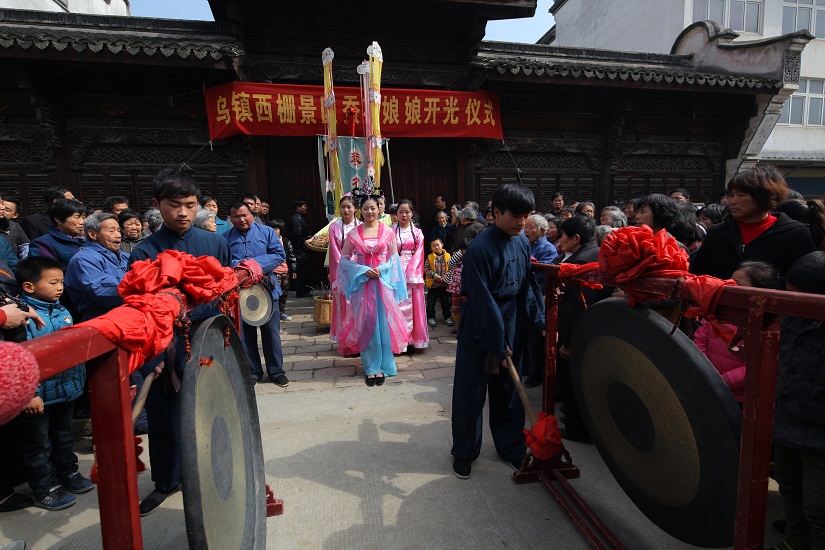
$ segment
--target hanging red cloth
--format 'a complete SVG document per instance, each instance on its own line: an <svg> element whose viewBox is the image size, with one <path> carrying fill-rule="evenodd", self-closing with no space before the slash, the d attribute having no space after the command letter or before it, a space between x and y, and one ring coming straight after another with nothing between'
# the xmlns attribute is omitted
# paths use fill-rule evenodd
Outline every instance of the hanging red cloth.
<svg viewBox="0 0 825 550"><path fill-rule="evenodd" d="M232 268L222 266L215 257L207 256L196 257L180 251L170 250L160 253L154 261L146 260L135 262L118 287L118 292L124 299L124 305L98 317L66 329L88 326L96 328L106 338L129 352L129 368L131 372L137 369L147 360L161 353L172 340L176 320L181 314L182 308L193 307L208 303L237 287L237 279Z"/></svg>
<svg viewBox="0 0 825 550"><path fill-rule="evenodd" d="M723 280L707 275L688 275L682 282L683 289L698 305L685 310L685 316L689 318L704 317L711 325L715 334L724 341L729 348L733 342L736 332L716 317L714 313L723 290L727 286L736 285L734 280Z"/></svg>
<svg viewBox="0 0 825 550"><path fill-rule="evenodd" d="M558 276L562 281L566 281L576 277L581 277L589 273L600 271L598 262L590 262L585 264L579 264L563 263L559 265L559 269ZM600 290L603 288L603 284L582 280L576 280L575 284L585 287Z"/></svg>

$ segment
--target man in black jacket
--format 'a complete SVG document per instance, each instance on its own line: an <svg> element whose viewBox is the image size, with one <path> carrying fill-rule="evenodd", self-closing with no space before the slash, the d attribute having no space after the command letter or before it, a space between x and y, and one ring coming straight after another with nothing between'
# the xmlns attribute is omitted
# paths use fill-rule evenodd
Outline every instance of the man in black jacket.
<svg viewBox="0 0 825 550"><path fill-rule="evenodd" d="M44 188L43 193L44 210L21 219L19 223L30 240L34 240L36 238L46 234L53 225L53 220L45 213L49 206L61 199L73 199L75 198L71 191L61 186L52 185Z"/></svg>
<svg viewBox="0 0 825 550"><path fill-rule="evenodd" d="M558 385L564 401L565 413L565 427L562 431L562 437L569 440L588 443L592 440L584 424L573 389L569 364L571 338L575 325L586 308L603 299L610 297L614 291L613 287L606 286L600 290L582 288L576 284L567 282L558 303L558 342L557 363ZM593 218L583 215L576 215L562 223L560 227L561 239L560 244L561 252L572 254L561 262L581 265L598 261L599 248L595 241L595 222ZM559 258L565 257L560 253Z"/></svg>

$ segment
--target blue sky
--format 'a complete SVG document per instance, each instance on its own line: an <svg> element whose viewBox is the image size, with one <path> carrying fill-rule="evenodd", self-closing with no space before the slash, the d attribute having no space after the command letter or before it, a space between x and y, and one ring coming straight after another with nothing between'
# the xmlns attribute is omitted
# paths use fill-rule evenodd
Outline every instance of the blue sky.
<svg viewBox="0 0 825 550"><path fill-rule="evenodd" d="M548 11L554 0L539 0L536 14L533 18L502 21L496 21L488 23L485 39L489 40L510 41L533 43L541 37L553 24L553 19ZM131 0L130 4L132 16L193 20L214 20L207 0Z"/></svg>

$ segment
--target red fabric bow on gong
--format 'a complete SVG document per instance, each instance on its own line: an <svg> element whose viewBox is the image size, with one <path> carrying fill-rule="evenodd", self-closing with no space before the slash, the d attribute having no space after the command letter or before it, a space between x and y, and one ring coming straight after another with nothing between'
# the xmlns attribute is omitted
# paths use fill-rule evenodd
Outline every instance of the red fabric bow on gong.
<svg viewBox="0 0 825 550"><path fill-rule="evenodd" d="M607 235L600 249L598 262L600 271L610 275L619 283L630 283L636 279L644 277L679 278L687 275L688 265L688 256L685 250L680 248L676 240L665 231L661 230L655 234L648 226L642 225L617 229ZM629 284L626 290L629 306L634 306L636 302L660 298L661 296L636 290Z"/></svg>
<svg viewBox="0 0 825 550"><path fill-rule="evenodd" d="M103 336L129 352L129 367L131 372L137 369L148 359L156 356L167 347L173 336L175 321L187 304L193 307L210 302L233 289L238 284L232 268L222 266L215 257L207 256L196 257L180 251L169 250L159 254L154 261L146 260L135 262L118 287L118 292L124 299L124 305L98 317L66 329L88 326L96 328Z"/></svg>
<svg viewBox="0 0 825 550"><path fill-rule="evenodd" d="M550 459L563 449L561 436L556 417L552 415L548 415L543 411L538 413L538 420L528 429L523 430L526 439L526 443L530 450L532 455L539 459L546 460Z"/></svg>

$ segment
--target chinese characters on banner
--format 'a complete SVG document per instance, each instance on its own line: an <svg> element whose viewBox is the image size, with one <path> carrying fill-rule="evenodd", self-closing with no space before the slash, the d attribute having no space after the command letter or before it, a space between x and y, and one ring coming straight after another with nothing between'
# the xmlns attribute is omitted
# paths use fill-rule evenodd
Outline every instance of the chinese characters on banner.
<svg viewBox="0 0 825 550"><path fill-rule="evenodd" d="M325 115L322 106L323 86L312 86L234 82L204 90L209 123L210 139L217 139L239 134L285 136L311 136L324 134ZM454 137L503 139L498 96L485 91L471 92L395 89L382 89L381 124L383 137ZM335 92L339 115L337 119L337 132L339 136L349 135L349 130L344 115L353 106L356 111L356 134L361 135L362 106L360 88L336 87Z"/></svg>

